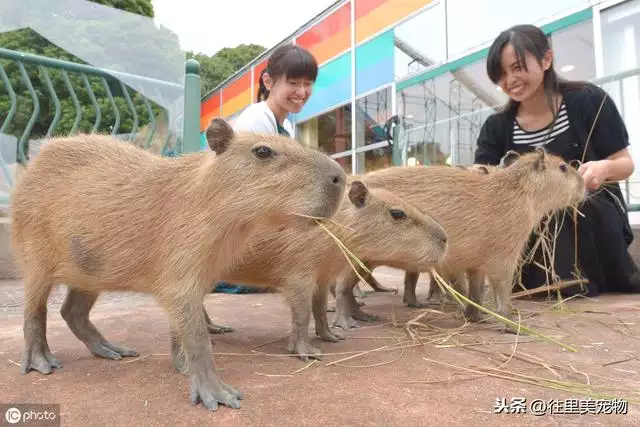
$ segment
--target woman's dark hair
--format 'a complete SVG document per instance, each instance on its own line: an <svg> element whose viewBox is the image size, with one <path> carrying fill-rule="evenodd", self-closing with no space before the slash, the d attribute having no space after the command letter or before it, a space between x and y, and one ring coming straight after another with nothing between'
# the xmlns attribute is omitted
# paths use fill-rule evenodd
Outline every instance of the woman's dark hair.
<svg viewBox="0 0 640 427"><path fill-rule="evenodd" d="M315 83L318 72L318 65L316 60L312 54L307 50L300 46L292 44L286 44L278 47L271 53L267 66L262 72L259 78L259 87L257 95L258 102L268 99L269 91L264 84L263 79L264 74L267 72L274 82L282 77L297 79L298 78L306 78Z"/></svg>
<svg viewBox="0 0 640 427"><path fill-rule="evenodd" d="M548 39L541 29L533 25L516 25L500 33L490 47L487 59L486 68L489 79L495 84L498 84L503 72L501 64L501 54L506 45L512 45L518 62L521 68L527 71L525 57L527 52L533 55L541 65L544 56L551 47ZM585 83L580 81L569 81L558 76L555 71L552 63L549 69L545 70L543 80L544 91L555 120L557 112L553 103L553 94L558 93L565 93L570 90L583 87ZM516 106L517 102L510 100L506 107L507 110Z"/></svg>

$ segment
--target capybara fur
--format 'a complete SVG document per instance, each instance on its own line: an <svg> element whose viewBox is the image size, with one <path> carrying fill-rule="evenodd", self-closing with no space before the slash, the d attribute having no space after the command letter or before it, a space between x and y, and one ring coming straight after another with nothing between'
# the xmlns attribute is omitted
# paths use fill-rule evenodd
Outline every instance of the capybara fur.
<svg viewBox="0 0 640 427"><path fill-rule="evenodd" d="M268 287L280 289L285 296L292 313L292 331L287 350L305 360L309 357L318 357L319 350L309 345L308 330L311 314L315 318L316 334L326 341L336 342L343 337L331 333L326 316L326 305L329 285L344 271L352 268L343 250L327 230L341 242L359 259L364 258L395 267L415 271L426 271L439 262L446 253L447 237L442 225L385 189L367 189L359 180L353 180L340 209L323 227L310 228L302 230L284 229L279 232L264 228L252 235L242 261L230 273L230 281L258 287ZM356 261L350 260L355 267Z"/></svg>
<svg viewBox="0 0 640 427"><path fill-rule="evenodd" d="M50 140L28 166L13 196L12 238L18 264L24 273L25 300L24 317L25 349L21 364L22 374L34 369L46 375L62 365L51 353L46 338L47 299L52 286L64 283L70 288L60 313L72 331L94 355L111 359L138 355L134 350L108 342L89 319L89 312L101 291L133 291L152 294L168 313L172 343L184 357L183 369L191 376L191 400L213 410L221 403L239 409L242 393L219 381L214 369L211 344L201 303L214 281L221 280L241 259L246 239L259 225L317 227L314 222L295 214L330 217L338 210L345 193L346 175L336 162L318 151L303 147L287 137L235 133L224 120L216 119L206 132L211 151L193 153L175 158L163 158L108 136L82 135Z"/></svg>
<svg viewBox="0 0 640 427"><path fill-rule="evenodd" d="M509 167L498 168L488 175L474 174L455 168L437 166L421 167L392 167L371 172L359 177L369 188L387 188L408 202L432 216L445 228L449 238L449 248L439 268L455 272L467 271L469 282L469 298L480 306L483 300L485 274L493 288L498 314L510 318L510 297L514 276L521 254L532 231L546 214L577 204L584 200L586 193L583 180L578 171L565 163L560 157L549 154L541 147L534 152L519 156L515 153L509 153ZM354 324L351 313L340 312L341 306L359 310L350 303L340 304L339 299L353 299L350 289L358 279L353 275L337 285L336 326ZM479 309L469 304L465 310L466 317L474 322L480 319Z"/></svg>

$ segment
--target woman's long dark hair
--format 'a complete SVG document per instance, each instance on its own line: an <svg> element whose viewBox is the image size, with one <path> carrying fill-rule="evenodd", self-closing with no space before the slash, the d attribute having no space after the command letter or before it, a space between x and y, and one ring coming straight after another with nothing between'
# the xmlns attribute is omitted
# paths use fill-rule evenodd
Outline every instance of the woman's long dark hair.
<svg viewBox="0 0 640 427"><path fill-rule="evenodd" d="M284 76L290 78L306 78L315 83L318 72L318 65L316 60L312 54L307 50L300 46L292 44L286 44L278 47L271 53L267 66L261 73L259 79L259 86L257 94L257 101L259 102L267 99L269 95L269 91L264 84L263 77L267 72L274 82Z"/></svg>
<svg viewBox="0 0 640 427"><path fill-rule="evenodd" d="M541 66L544 56L551 47L548 39L541 29L533 25L516 25L500 33L490 47L486 64L487 73L490 80L497 85L502 75L501 54L506 45L510 44L514 49L518 63L523 70L527 71L525 59L526 52L532 54ZM553 101L555 94L563 94L571 90L584 87L587 82L579 81L569 81L558 76L552 63L550 67L544 72L543 81L544 92L548 103L554 117L554 123L558 112ZM510 99L504 110L516 108L519 103Z"/></svg>

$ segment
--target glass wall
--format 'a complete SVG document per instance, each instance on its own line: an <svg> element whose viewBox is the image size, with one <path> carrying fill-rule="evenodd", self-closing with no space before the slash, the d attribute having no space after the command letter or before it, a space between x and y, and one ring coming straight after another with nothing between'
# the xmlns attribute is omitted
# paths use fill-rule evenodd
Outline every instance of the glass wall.
<svg viewBox="0 0 640 427"><path fill-rule="evenodd" d="M437 64L444 63L447 57L446 34L446 19L444 1L434 0L427 8L415 16L399 25L393 29L395 45L394 50L394 71L395 79L398 80L410 74L422 71Z"/></svg>
<svg viewBox="0 0 640 427"><path fill-rule="evenodd" d="M351 134L352 130L351 121L351 104L346 104L328 112L318 116L297 124L296 139L303 144L317 149L322 152L335 158L342 166L347 173L351 173Z"/></svg>
<svg viewBox="0 0 640 427"><path fill-rule="evenodd" d="M610 76L640 67L640 0L629 0L606 9L602 10L600 15L602 39L602 69L604 76ZM603 85L604 89L608 92L616 103L624 119L629 133L631 145L631 153L636 165L640 164L640 123L638 119L640 115L640 78L635 75ZM636 167L636 171L630 179L629 186L623 185L623 191L627 193L630 204L640 204L640 168Z"/></svg>
<svg viewBox="0 0 640 427"><path fill-rule="evenodd" d="M502 31L513 25L525 23L536 24L542 20L548 20L557 15L561 15L580 8L587 8L591 6L591 0L552 0L518 1L516 6L514 0L447 0L447 53L449 59L460 57L466 52L492 40Z"/></svg>
<svg viewBox="0 0 640 427"><path fill-rule="evenodd" d="M452 71L448 71L403 89L398 94L398 114L400 118L400 149L404 148L402 155L402 163L407 165L442 164L469 164L473 162L477 139L481 126L487 117L508 101L507 96L488 79L486 72L486 59L482 58ZM559 74L565 78L590 80L595 78L595 59L593 47L593 30L590 20L558 31L549 37L555 53L554 65Z"/></svg>
<svg viewBox="0 0 640 427"><path fill-rule="evenodd" d="M392 154L391 147L388 143L385 127L386 122L391 115L391 110L392 106L391 99L392 94L391 87L387 87L372 94L368 95L356 100L356 157L357 161L356 166L356 173L362 173L386 167L392 166Z"/></svg>

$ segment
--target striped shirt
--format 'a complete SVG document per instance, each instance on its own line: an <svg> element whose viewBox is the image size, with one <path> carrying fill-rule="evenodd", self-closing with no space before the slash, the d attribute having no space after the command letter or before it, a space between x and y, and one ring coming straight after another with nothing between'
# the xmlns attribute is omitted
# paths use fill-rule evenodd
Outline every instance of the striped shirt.
<svg viewBox="0 0 640 427"><path fill-rule="evenodd" d="M549 133L552 123L540 130L534 131L527 131L522 129L517 122L517 120L514 120L513 129L513 143L520 146L527 145L534 147L545 145L564 135L569 129L570 124L568 118L566 106L563 101L551 133Z"/></svg>

